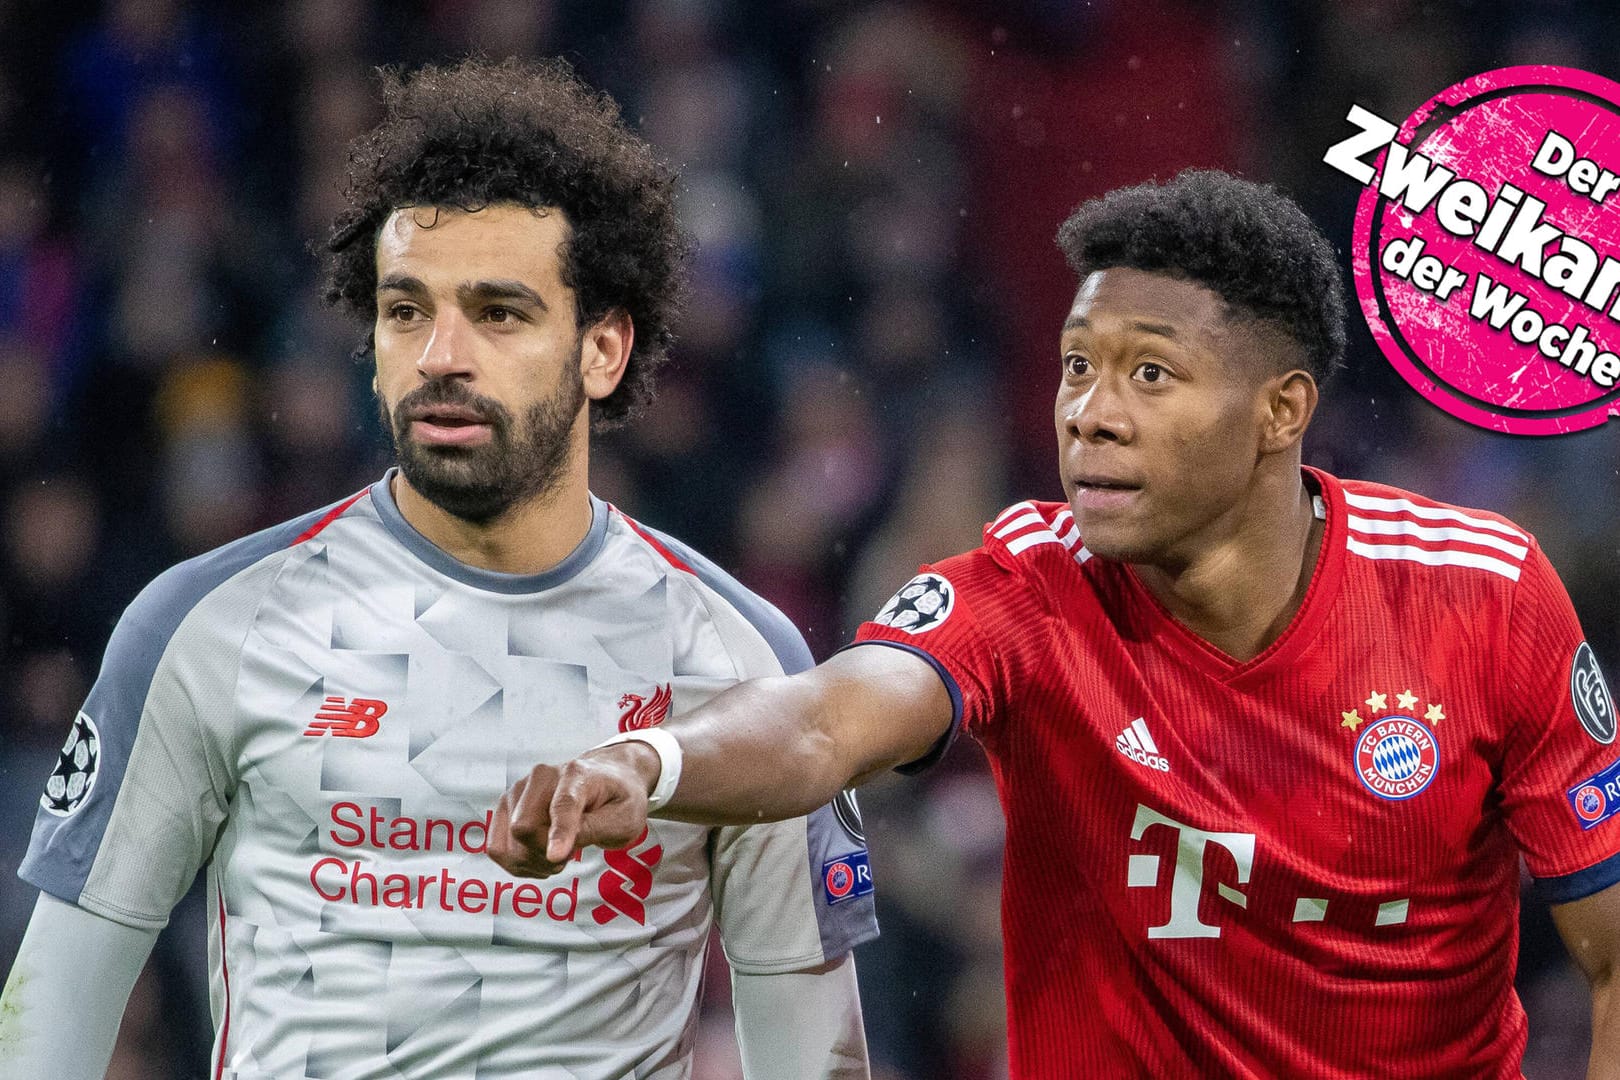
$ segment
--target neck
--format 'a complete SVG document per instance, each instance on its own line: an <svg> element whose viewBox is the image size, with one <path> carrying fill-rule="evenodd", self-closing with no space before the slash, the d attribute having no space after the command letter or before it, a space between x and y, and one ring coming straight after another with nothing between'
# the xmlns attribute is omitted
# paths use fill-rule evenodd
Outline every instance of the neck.
<svg viewBox="0 0 1620 1080"><path fill-rule="evenodd" d="M392 478L391 492L403 518L429 541L462 563L480 569L524 575L544 572L559 564L586 538L592 518L585 471L570 467L552 488L486 522L474 523L451 515L416 492L399 471Z"/></svg>
<svg viewBox="0 0 1620 1080"><path fill-rule="evenodd" d="M1324 529L1315 516L1311 495L1301 480L1297 461L1286 470L1278 469L1262 479L1230 517L1211 524L1217 535L1200 534L1187 557L1134 565L1139 578L1178 620L1240 663L1256 657L1281 636L1300 607L1310 582Z"/></svg>

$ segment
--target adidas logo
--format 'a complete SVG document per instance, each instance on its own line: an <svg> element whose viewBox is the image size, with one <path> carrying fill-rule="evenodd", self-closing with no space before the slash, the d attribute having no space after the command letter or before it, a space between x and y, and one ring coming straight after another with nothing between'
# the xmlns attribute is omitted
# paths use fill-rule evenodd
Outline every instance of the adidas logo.
<svg viewBox="0 0 1620 1080"><path fill-rule="evenodd" d="M1121 754L1142 765L1167 773L1170 767L1166 758L1160 755L1157 747L1147 728L1143 718L1139 717L1116 738L1116 748Z"/></svg>

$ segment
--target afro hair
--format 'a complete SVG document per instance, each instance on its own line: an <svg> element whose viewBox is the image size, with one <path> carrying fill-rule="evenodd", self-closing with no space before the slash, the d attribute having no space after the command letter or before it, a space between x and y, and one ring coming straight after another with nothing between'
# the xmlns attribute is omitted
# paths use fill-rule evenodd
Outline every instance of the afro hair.
<svg viewBox="0 0 1620 1080"><path fill-rule="evenodd" d="M1212 170L1187 170L1165 184L1149 183L1120 189L1081 205L1059 228L1056 240L1070 266L1081 279L1098 270L1119 267L1164 274L1199 284L1222 297L1233 314L1258 319L1284 332L1302 350L1305 367L1321 385L1341 364L1346 342L1344 293L1336 258L1328 240L1295 202L1274 188Z"/></svg>

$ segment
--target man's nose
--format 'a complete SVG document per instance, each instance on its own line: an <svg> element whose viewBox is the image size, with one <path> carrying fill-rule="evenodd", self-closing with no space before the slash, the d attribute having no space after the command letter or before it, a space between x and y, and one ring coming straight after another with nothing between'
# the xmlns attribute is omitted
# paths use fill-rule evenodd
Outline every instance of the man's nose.
<svg viewBox="0 0 1620 1080"><path fill-rule="evenodd" d="M456 309L440 312L435 318L432 332L425 344L417 362L419 373L428 380L472 374L472 344L473 328L468 320Z"/></svg>
<svg viewBox="0 0 1620 1080"><path fill-rule="evenodd" d="M1129 442L1134 434L1134 426L1122 393L1113 387L1110 379L1098 379L1070 403L1065 418L1065 424L1073 438L1088 442L1104 441Z"/></svg>

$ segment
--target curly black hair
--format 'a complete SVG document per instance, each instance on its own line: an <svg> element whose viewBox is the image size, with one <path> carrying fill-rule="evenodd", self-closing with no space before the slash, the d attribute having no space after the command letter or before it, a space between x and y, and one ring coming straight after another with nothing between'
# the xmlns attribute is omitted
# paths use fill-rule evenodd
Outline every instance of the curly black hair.
<svg viewBox="0 0 1620 1080"><path fill-rule="evenodd" d="M666 359L673 340L672 324L682 306L691 240L678 223L674 206L675 174L623 121L613 99L588 87L562 59L533 62L471 58L447 67L424 67L412 72L381 68L385 119L350 145L346 209L337 217L325 248L326 301L368 320L375 318L375 245L382 224L399 207L428 206L475 210L498 202L561 209L572 227L561 266L563 282L575 291L577 323L583 328L616 309L628 314L636 330L633 349L620 384L609 397L591 403L591 422L597 430L621 423L651 398L654 370ZM370 336L357 352L369 358L375 346Z"/></svg>
<svg viewBox="0 0 1620 1080"><path fill-rule="evenodd" d="M1194 282L1217 293L1232 310L1280 328L1303 351L1306 368L1321 385L1341 365L1346 343L1345 304L1339 268L1330 242L1294 201L1271 186L1250 182L1216 170L1186 170L1167 183L1149 183L1118 189L1081 205L1060 227L1055 241L1080 279L1097 270L1121 267L1166 274Z"/></svg>

